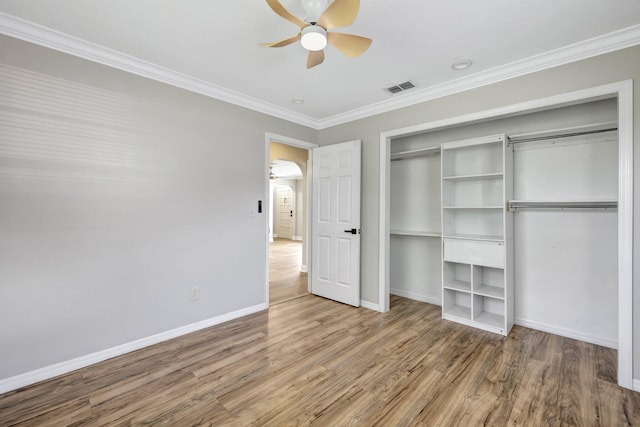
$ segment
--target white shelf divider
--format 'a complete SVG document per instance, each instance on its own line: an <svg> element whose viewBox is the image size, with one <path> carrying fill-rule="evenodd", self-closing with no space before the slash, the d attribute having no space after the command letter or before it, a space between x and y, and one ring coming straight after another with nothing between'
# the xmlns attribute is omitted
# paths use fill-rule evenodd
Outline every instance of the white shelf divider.
<svg viewBox="0 0 640 427"><path fill-rule="evenodd" d="M486 174L465 175L455 176L457 175L451 176L443 176L442 179L446 181L461 181L476 180L480 180L497 179L503 177L503 173L484 173Z"/></svg>
<svg viewBox="0 0 640 427"><path fill-rule="evenodd" d="M504 289L499 287L487 285L483 285L478 287L474 290L474 294L483 296L488 297L504 300Z"/></svg>
<svg viewBox="0 0 640 427"><path fill-rule="evenodd" d="M500 235L482 235L460 234L443 234L443 238L462 240L485 241L489 241L500 242L504 241L504 236Z"/></svg>
<svg viewBox="0 0 640 427"><path fill-rule="evenodd" d="M391 235L405 236L428 237L441 237L442 233L439 231L431 231L411 230L407 230L393 229L389 231Z"/></svg>

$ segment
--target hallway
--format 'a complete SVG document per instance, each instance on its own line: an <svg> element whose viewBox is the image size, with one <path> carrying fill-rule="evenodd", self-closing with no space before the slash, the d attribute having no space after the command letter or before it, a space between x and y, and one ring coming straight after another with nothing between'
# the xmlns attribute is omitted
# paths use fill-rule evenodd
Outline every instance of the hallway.
<svg viewBox="0 0 640 427"><path fill-rule="evenodd" d="M308 294L308 274L300 272L300 268L302 255L302 242L285 239L276 239L269 245L269 304L272 305L287 301Z"/></svg>

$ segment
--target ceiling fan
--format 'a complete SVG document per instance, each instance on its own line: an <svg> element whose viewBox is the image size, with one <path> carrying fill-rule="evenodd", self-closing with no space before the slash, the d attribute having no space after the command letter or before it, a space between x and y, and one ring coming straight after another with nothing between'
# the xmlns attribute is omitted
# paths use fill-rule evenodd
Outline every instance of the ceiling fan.
<svg viewBox="0 0 640 427"><path fill-rule="evenodd" d="M349 26L356 20L360 4L360 0L335 0L327 8L327 0L302 0L302 5L309 14L306 21L297 17L290 12L277 0L265 0L275 13L299 26L301 31L294 36L272 43L262 43L261 46L272 47L283 47L300 40L303 47L309 51L307 62L307 69L320 65L324 60L324 49L328 43L335 47L348 57L357 57L366 51L372 43L371 39L355 35L330 31L334 28Z"/></svg>

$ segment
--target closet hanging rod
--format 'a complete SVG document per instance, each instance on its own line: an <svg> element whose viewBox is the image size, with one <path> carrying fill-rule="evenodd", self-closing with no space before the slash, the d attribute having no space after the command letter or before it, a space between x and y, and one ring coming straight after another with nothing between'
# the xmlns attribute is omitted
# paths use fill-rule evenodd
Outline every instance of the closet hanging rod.
<svg viewBox="0 0 640 427"><path fill-rule="evenodd" d="M509 200L507 206L507 210L526 209L617 209L618 205L618 201L566 201L562 202L544 201L527 201Z"/></svg>
<svg viewBox="0 0 640 427"><path fill-rule="evenodd" d="M575 132L560 134L549 135L536 137L526 137L522 138L514 137L507 137L510 144L538 141L545 140L578 136L616 131L619 129L616 127L611 127L611 128L591 130L585 131Z"/></svg>

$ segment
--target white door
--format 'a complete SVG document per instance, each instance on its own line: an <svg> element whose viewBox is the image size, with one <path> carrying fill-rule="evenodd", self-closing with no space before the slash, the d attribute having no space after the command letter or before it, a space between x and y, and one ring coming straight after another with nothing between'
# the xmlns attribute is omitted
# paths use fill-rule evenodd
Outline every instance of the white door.
<svg viewBox="0 0 640 427"><path fill-rule="evenodd" d="M294 208L293 201L293 191L291 187L279 185L277 188L277 203L278 207L277 216L277 237L280 238L292 239L293 235L293 226L294 222L293 213Z"/></svg>
<svg viewBox="0 0 640 427"><path fill-rule="evenodd" d="M312 214L312 251L311 289L314 294L354 306L360 306L360 195L361 173L361 141L353 141L313 149L312 184L313 191Z"/></svg>

